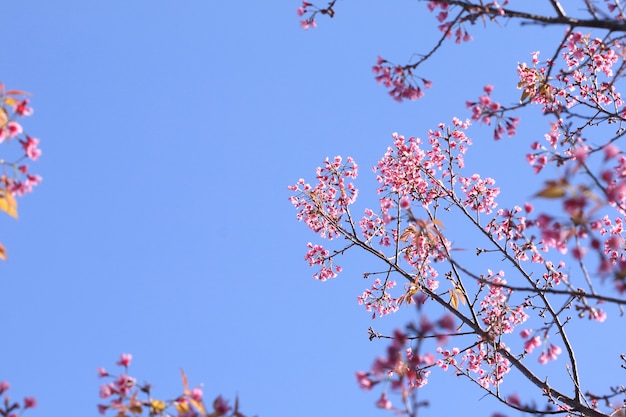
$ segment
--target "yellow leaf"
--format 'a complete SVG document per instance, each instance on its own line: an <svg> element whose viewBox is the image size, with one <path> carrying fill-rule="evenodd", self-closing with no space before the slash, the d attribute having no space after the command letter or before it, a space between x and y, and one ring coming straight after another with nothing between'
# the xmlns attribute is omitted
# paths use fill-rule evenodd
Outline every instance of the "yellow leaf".
<svg viewBox="0 0 626 417"><path fill-rule="evenodd" d="M17 209L17 202L11 193L4 189L0 189L0 210L4 211L8 214L17 219L18 218Z"/></svg>
<svg viewBox="0 0 626 417"><path fill-rule="evenodd" d="M464 296L462 290L457 287L451 290L450 291L450 304L453 308L457 309L459 304L459 299L464 306L466 304Z"/></svg>
<svg viewBox="0 0 626 417"><path fill-rule="evenodd" d="M0 107L0 128L4 127L8 122L9 120L9 116L7 111L4 107Z"/></svg>
<svg viewBox="0 0 626 417"><path fill-rule="evenodd" d="M159 414L163 412L165 408L165 403L164 401L152 399L150 402L151 414Z"/></svg>
<svg viewBox="0 0 626 417"><path fill-rule="evenodd" d="M17 106L20 102L21 101L13 97L6 97L4 101L6 105L13 106Z"/></svg>
<svg viewBox="0 0 626 417"><path fill-rule="evenodd" d="M184 414L189 411L189 407L187 403L185 402L177 401L175 404L175 406L179 414Z"/></svg>
<svg viewBox="0 0 626 417"><path fill-rule="evenodd" d="M458 297L456 293L457 292L453 290L451 291L450 292L450 305L455 309L459 308L458 307Z"/></svg>
<svg viewBox="0 0 626 417"><path fill-rule="evenodd" d="M199 413L204 417L208 416L207 415L203 404L202 403L191 398L189 398L189 400Z"/></svg>
<svg viewBox="0 0 626 417"><path fill-rule="evenodd" d="M568 187L568 184L566 180L562 180L558 181L550 181L546 182L546 187L534 195L537 197L549 198L550 199L559 198L564 196Z"/></svg>

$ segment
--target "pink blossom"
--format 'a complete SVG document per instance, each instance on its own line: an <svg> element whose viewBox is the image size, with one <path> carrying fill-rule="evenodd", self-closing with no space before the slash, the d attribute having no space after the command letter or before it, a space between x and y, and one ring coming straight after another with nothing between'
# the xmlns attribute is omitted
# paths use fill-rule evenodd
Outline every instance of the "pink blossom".
<svg viewBox="0 0 626 417"><path fill-rule="evenodd" d="M536 336L532 338L527 340L524 345L524 348L526 352L531 353L537 347L541 346L541 339L538 337L540 336Z"/></svg>
<svg viewBox="0 0 626 417"><path fill-rule="evenodd" d="M608 145L604 147L603 152L604 150L604 160L606 161L611 159L618 155L621 151L618 147L611 143L608 144Z"/></svg>
<svg viewBox="0 0 626 417"><path fill-rule="evenodd" d="M198 387L192 389L190 395L190 397L194 400L199 402L202 401L203 393L202 389Z"/></svg>
<svg viewBox="0 0 626 417"><path fill-rule="evenodd" d="M5 126L8 132L8 139L13 138L17 136L23 132L23 128L22 127L19 123L15 121L8 122Z"/></svg>
<svg viewBox="0 0 626 417"><path fill-rule="evenodd" d="M33 397L25 397L24 400L24 409L32 408L36 407L37 403L36 399Z"/></svg>
<svg viewBox="0 0 626 417"><path fill-rule="evenodd" d="M357 381L361 389L366 390L370 390L375 384L376 383L369 378L369 374L368 374L364 372L360 371L356 373L356 375Z"/></svg>
<svg viewBox="0 0 626 417"><path fill-rule="evenodd" d="M33 109L27 105L29 104L29 99L25 99L17 105L15 109L16 114L20 116L29 116L33 114Z"/></svg>
<svg viewBox="0 0 626 417"><path fill-rule="evenodd" d="M375 402L376 407L383 409L389 410L393 407L391 402L387 397L386 393L384 392L383 391L380 398Z"/></svg>
<svg viewBox="0 0 626 417"><path fill-rule="evenodd" d="M129 367L132 359L132 354L122 353L120 359L115 363L118 365L126 367Z"/></svg>
<svg viewBox="0 0 626 417"><path fill-rule="evenodd" d="M111 384L110 383L108 384L102 384L100 387L100 393L99 391L100 398L107 398L112 395L115 391L115 387Z"/></svg>
<svg viewBox="0 0 626 417"><path fill-rule="evenodd" d="M32 138L28 136L27 137L26 141L21 141L23 147L28 158L32 160L37 160L43 151L37 148L40 139Z"/></svg>
<svg viewBox="0 0 626 417"><path fill-rule="evenodd" d="M222 416L227 414L232 408L233 407L229 406L227 401L223 399L224 398L220 395L214 400L213 405L214 410L216 416Z"/></svg>

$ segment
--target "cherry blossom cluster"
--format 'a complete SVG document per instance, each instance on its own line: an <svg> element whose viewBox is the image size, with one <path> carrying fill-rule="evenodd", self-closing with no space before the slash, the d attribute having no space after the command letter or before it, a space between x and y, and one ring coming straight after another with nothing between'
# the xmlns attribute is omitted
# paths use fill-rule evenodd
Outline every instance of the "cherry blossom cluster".
<svg viewBox="0 0 626 417"><path fill-rule="evenodd" d="M613 67L619 62L622 55L622 45L616 40L608 44L598 38L593 39L579 32L568 32L563 47L563 51L561 55L565 68L551 78L550 74L557 63L548 58L545 62L540 62L538 51L532 53L532 67L524 63L519 64L517 69L519 78L518 88L522 90L521 102L528 100L533 103L541 105L543 113L552 113L557 115L575 107L579 107L593 118L593 113L589 113L588 109L602 109L604 114L614 115L608 120L623 119L623 101L620 94L616 91L613 79L614 75Z"/></svg>
<svg viewBox="0 0 626 417"><path fill-rule="evenodd" d="M117 375L110 374L105 368L99 368L98 373L101 378L109 379L110 382L103 383L100 388L100 398L109 402L98 405L99 414L106 415L109 410L116 416L129 415L143 415L144 412L151 417L219 417L223 416L232 417L245 417L238 409L238 401L232 406L220 395L213 400L210 408L203 403L203 392L201 386L189 390L186 376L182 372L183 393L172 400L162 400L151 396L151 386L146 383L140 386L134 377L127 374L132 358L131 354L122 354L116 364L124 369L121 374Z"/></svg>
<svg viewBox="0 0 626 417"><path fill-rule="evenodd" d="M36 399L31 396L24 397L21 403L16 401L12 401L7 393L10 388L10 384L6 381L0 381L0 414L4 417L20 417L25 410L36 407L37 403Z"/></svg>
<svg viewBox="0 0 626 417"><path fill-rule="evenodd" d="M524 304L513 307L509 304L509 300L512 290L505 288L506 281L504 278L504 270L497 273L489 270L485 280L488 284L488 293L479 303L480 309L478 313L487 329L487 332L498 337L504 334L509 334L513 332L515 327L524 323L530 317L524 310L529 306Z"/></svg>
<svg viewBox="0 0 626 417"><path fill-rule="evenodd" d="M299 194L289 197L290 201L298 211L297 218L300 221L304 220L305 224L315 232L330 240L340 235L336 227L341 221L343 215L347 213L348 206L354 203L358 195L358 191L352 182L345 183L347 178L356 178L358 174L358 166L351 157L347 157L347 163L343 164L341 156L337 156L332 161L327 158L324 167L318 167L316 172L317 184L313 187L302 179L296 184L287 188Z"/></svg>
<svg viewBox="0 0 626 417"><path fill-rule="evenodd" d="M464 352L459 365L457 369L465 369L465 375L473 379L475 378L481 387L486 389L497 386L502 383L504 377L511 369L511 362L500 352L500 348L504 348L508 350L502 343L495 344L492 342L480 342L475 346L468 349Z"/></svg>
<svg viewBox="0 0 626 417"><path fill-rule="evenodd" d="M313 277L321 281L325 281L330 278L335 278L342 269L339 265L333 265L332 257L329 250L325 249L320 245L315 245L309 242L307 246L309 249L306 254L304 259L308 261L309 266L313 266L320 265L320 270Z"/></svg>
<svg viewBox="0 0 626 417"><path fill-rule="evenodd" d="M615 20L622 21L626 20L626 15L623 8L617 0L604 0L604 4L605 2L607 8L610 13L615 13L613 17Z"/></svg>
<svg viewBox="0 0 626 417"><path fill-rule="evenodd" d="M473 39L469 33L464 29L462 25L457 23L465 19L458 19L448 20L449 16L450 6L448 2L428 1L427 6L428 10L433 13L440 11L436 14L436 18L440 24L437 28L446 35L444 37L450 38L455 37L455 42L458 44L470 41ZM453 27L457 24L456 28Z"/></svg>
<svg viewBox="0 0 626 417"><path fill-rule="evenodd" d="M397 285L396 280L385 280L384 282L377 278L371 288L365 290L361 296L357 297L358 304L365 306L367 312L372 312L372 318L374 319L377 313L380 318L381 317L391 313L395 313L399 308L399 299L391 296L389 291Z"/></svg>
<svg viewBox="0 0 626 417"><path fill-rule="evenodd" d="M449 334L455 331L454 319L449 315L445 315L439 320L432 322L423 314L419 323L410 323L405 331L398 329L394 330L392 340L386 351L386 355L377 358L368 372L360 371L356 373L356 378L359 385L363 390L370 390L380 383L386 385L375 405L379 408L398 411L389 398L388 390L401 394L402 398L406 398L409 394L426 385L432 368L438 366L443 367L433 352L419 353L424 341L429 338L436 338L439 343L446 343ZM426 299L416 296L416 304L419 309ZM382 337L370 330L370 339Z"/></svg>
<svg viewBox="0 0 626 417"><path fill-rule="evenodd" d="M492 178L481 179L479 174L474 174L468 178L459 175L459 181L462 185L462 190L465 195L463 205L478 213L482 213L491 214L493 209L497 206L495 199L500 194L500 189L496 187L490 187L495 185L495 180Z"/></svg>
<svg viewBox="0 0 626 417"><path fill-rule="evenodd" d="M377 62L372 68L377 82L390 89L388 93L396 102L401 102L405 99L410 100L416 100L424 96L422 86L427 89L432 86L432 82L423 78L414 76L413 72L417 65L408 65L402 66L393 64L381 57L378 57ZM421 87L418 83L422 84Z"/></svg>
<svg viewBox="0 0 626 417"><path fill-rule="evenodd" d="M358 190L351 181L346 183L346 179L355 179L358 174L358 166L350 156L345 164L341 157L337 156L332 161L327 158L323 167L318 167L316 172L317 184L313 187L302 179L288 189L297 193L289 198L290 201L298 211L297 220L304 221L307 226L322 237L331 240L339 236L342 219L348 212L348 206L354 203L358 195ZM309 249L305 257L311 266L317 265L321 266L320 272L314 275L317 279L324 280L334 277L342 269L338 266L333 267L330 252L321 246L308 243Z"/></svg>
<svg viewBox="0 0 626 417"><path fill-rule="evenodd" d="M429 131L428 136L430 148L425 150L421 139L413 137L408 139L396 133L392 135L394 146L389 148L375 168L379 185L378 194L393 194L407 198L411 201L418 201L423 207L427 207L439 198L446 198L451 196L450 191L444 183L446 179L454 184L455 180L453 163L457 168L463 168L464 164L463 156L471 144L471 140L464 132L469 126L469 122L454 118L451 126L441 123L436 130ZM381 206L382 213L387 213L388 207Z"/></svg>
<svg viewBox="0 0 626 417"><path fill-rule="evenodd" d="M386 225L391 220L387 210L386 217L382 217L370 209L365 209L364 215L359 224L362 231L362 235L366 242L370 242L375 237L380 237L379 244L382 246L390 246L392 242L392 239L387 230ZM387 199L386 198L384 205L387 207L392 207L394 203Z"/></svg>
<svg viewBox="0 0 626 417"><path fill-rule="evenodd" d="M509 116L505 116L506 109L498 102L492 99L491 94L493 91L493 86L487 85L483 87L484 94L479 97L477 101L466 101L466 107L472 110L471 119L489 125L494 124L494 139L498 140L503 138L505 133L510 137L514 136L519 122L519 118Z"/></svg>
<svg viewBox="0 0 626 417"><path fill-rule="evenodd" d="M20 196L32 191L33 187L38 185L41 181L41 177L30 172L26 161L36 161L40 156L39 140L26 134L19 119L34 114L29 100L24 92L15 90L6 90L0 82L0 143L8 143L15 142L19 143L21 150L21 156L11 162L4 159L0 162L2 173L0 177L0 187L16 195Z"/></svg>
<svg viewBox="0 0 626 417"><path fill-rule="evenodd" d="M315 28L317 27L315 19L317 14L327 15L331 18L335 16L334 5L337 0L333 0L328 3L327 7L323 8L319 8L313 4L306 1L303 1L301 6L297 8L297 15L300 17L305 17L300 22L301 28L306 30L310 28Z"/></svg>

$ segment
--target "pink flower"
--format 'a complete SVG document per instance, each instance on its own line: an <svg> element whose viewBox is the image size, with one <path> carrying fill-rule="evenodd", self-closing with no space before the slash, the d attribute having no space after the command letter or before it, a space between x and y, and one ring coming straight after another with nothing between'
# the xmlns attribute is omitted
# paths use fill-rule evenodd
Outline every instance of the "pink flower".
<svg viewBox="0 0 626 417"><path fill-rule="evenodd" d="M98 411L101 415L103 415L105 414L107 409L108 409L108 406L99 404L97 405Z"/></svg>
<svg viewBox="0 0 626 417"><path fill-rule="evenodd" d="M116 362L116 364L122 366L127 367L129 366L132 359L132 355L130 354L122 353L119 361Z"/></svg>
<svg viewBox="0 0 626 417"><path fill-rule="evenodd" d="M110 384L102 384L100 387L100 393L99 391L100 398L107 398L112 395L114 391L114 387Z"/></svg>
<svg viewBox="0 0 626 417"><path fill-rule="evenodd" d="M24 99L23 101L16 106L15 111L19 116L29 116L33 114L33 110L32 108L28 106L29 101L28 99Z"/></svg>
<svg viewBox="0 0 626 417"><path fill-rule="evenodd" d="M380 398L376 401L375 405L379 408L389 410L392 408L392 404L390 400L387 397L385 392L383 392Z"/></svg>
<svg viewBox="0 0 626 417"><path fill-rule="evenodd" d="M6 381L1 381L0 384L0 395L2 394L10 388L10 384Z"/></svg>
<svg viewBox="0 0 626 417"><path fill-rule="evenodd" d="M446 314L440 319L438 323L440 327L446 330L453 331L455 330L455 326L454 317L450 314Z"/></svg>
<svg viewBox="0 0 626 417"><path fill-rule="evenodd" d="M507 402L518 407L521 407L521 402L518 394L512 394L506 397Z"/></svg>
<svg viewBox="0 0 626 417"><path fill-rule="evenodd" d="M222 416L227 414L231 409L226 400L223 399L221 395L214 400L213 405L214 410L216 415L218 416Z"/></svg>
<svg viewBox="0 0 626 417"><path fill-rule="evenodd" d="M103 368L101 367L97 369L97 370L99 377L104 377L109 376L108 372Z"/></svg>
<svg viewBox="0 0 626 417"><path fill-rule="evenodd" d="M24 400L24 409L33 408L37 405L36 399L33 397L25 397Z"/></svg>
<svg viewBox="0 0 626 417"><path fill-rule="evenodd" d="M27 136L26 141L21 141L23 147L28 158L34 160L38 159L42 152L41 150L37 148L39 141L38 139Z"/></svg>
<svg viewBox="0 0 626 417"><path fill-rule="evenodd" d="M7 123L6 127L8 130L8 138L12 138L22 133L23 131L22 126L17 122L14 121Z"/></svg>
<svg viewBox="0 0 626 417"><path fill-rule="evenodd" d="M524 348L526 352L530 353L537 347L541 346L541 340L539 336L536 336L526 341L524 345Z"/></svg>
<svg viewBox="0 0 626 417"><path fill-rule="evenodd" d="M613 144L608 144L604 149L604 160L606 161L613 158L619 154L620 153L620 149L616 146Z"/></svg>
<svg viewBox="0 0 626 417"><path fill-rule="evenodd" d="M365 390L369 390L373 387L375 383L369 378L367 373L366 373L362 371L356 373L356 377L359 385L361 389Z"/></svg>
<svg viewBox="0 0 626 417"><path fill-rule="evenodd" d="M202 401L203 393L201 388L198 387L191 390L190 397L194 400L199 402Z"/></svg>

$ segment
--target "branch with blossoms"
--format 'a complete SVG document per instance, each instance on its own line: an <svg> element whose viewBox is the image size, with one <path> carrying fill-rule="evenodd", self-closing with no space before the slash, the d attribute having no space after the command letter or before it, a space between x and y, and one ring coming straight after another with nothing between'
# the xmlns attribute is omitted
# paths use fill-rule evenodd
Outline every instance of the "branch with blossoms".
<svg viewBox="0 0 626 417"><path fill-rule="evenodd" d="M133 356L129 354L122 354L116 364L123 369L120 374L115 375L102 368L97 369L99 376L111 381L100 385L100 398L109 402L97 405L100 414L105 415L110 411L117 417L126 417L132 415L143 415L144 412L151 417L245 417L239 410L239 403L237 398L232 406L220 395L215 398L208 408L203 401L203 391L201 386L190 389L185 373L181 370L183 388L182 393L173 399L167 400L160 399L152 396L152 388L148 383L138 384L136 379L127 373Z"/></svg>
<svg viewBox="0 0 626 417"><path fill-rule="evenodd" d="M385 266L383 273L365 273L365 277L383 275L357 299L374 317L393 313L404 305L416 304L421 317L419 322L396 332L387 356L376 360L370 371L357 374L360 386L367 390L381 383L400 395L405 409L394 408L386 388L376 403L378 407L416 415L421 402L416 400L418 389L427 383L429 374L433 369L454 370L455 374L469 379L503 402L511 402L499 391L506 374L515 369L537 387L552 409L521 407L536 414L553 412L553 408L570 411L570 415L598 416L605 415L592 400L600 394L584 394L572 343L568 337L567 327L571 322L570 311L602 323L607 315L597 302L623 305L626 300L598 294L585 272L576 277L565 273L567 264L561 258L568 244L567 231L555 236L554 224L543 214L532 217L533 205L496 210L499 191L493 179L474 174L465 177L464 156L473 143L466 133L470 124L455 118L450 126L443 124L428 132L428 143L394 134L394 142L376 166L380 211L367 209L358 226L350 209L358 193L355 184L347 181L357 177L356 163L350 158L346 164L338 156L317 170L317 184L313 186L301 180L289 189L297 193L289 199L298 211L298 218L327 240L345 239L350 243L332 252L316 244L317 258L307 257L310 265L321 267L315 277L322 280L335 277L341 268L330 270L327 261L359 247ZM504 271L475 273L452 255L455 248L444 232L445 220L452 215L463 219L477 230L470 243L482 236L485 245L476 249L476 256L489 262L504 259L516 280L521 280L525 286L507 284ZM540 365L556 360L565 351L574 396L565 395L566 390L552 387L536 374L527 360L538 347L540 351L537 361ZM425 302L442 306L448 314L434 322L421 312ZM525 324L533 312L543 320L534 330ZM615 270L620 271L620 260L598 251ZM608 236L595 247L614 247L614 238ZM407 283L398 295L395 277L402 277ZM543 189L537 195L553 199L554 190ZM615 281L615 288L624 294L623 279ZM444 348L450 339L462 347ZM578 243L588 236L574 233ZM426 343L428 339L439 341L434 347ZM585 284L592 297L586 297ZM518 331L520 340L511 335ZM612 207L605 200L603 208ZM588 225L590 231L599 229Z"/></svg>
<svg viewBox="0 0 626 417"><path fill-rule="evenodd" d="M473 40L468 28L481 21L485 27L490 22L499 24L505 20L515 20L523 24L535 24L545 26L562 26L569 32L582 28L606 30L608 34L605 43L609 44L620 37L613 34L622 33L626 30L624 22L626 16L619 0L608 0L599 5L593 5L588 1L581 1L581 7L572 7L572 11L566 10L559 0L546 0L555 15L543 15L521 9L508 9L509 0L485 2L475 2L467 0L443 0L437 1L423 0L426 4L427 10L435 15L438 30L442 33L429 52L425 53L415 62L402 65L392 63L387 59L378 57L377 62L373 67L376 81L389 89L389 95L398 102L405 100L416 100L423 97L424 93L420 85L424 83L427 89L433 82L415 74L417 69L426 61L432 58L439 50L446 40L453 39L457 45ZM335 16L335 1L330 1L326 7L320 7L305 1L297 10L298 17L307 17L299 22L304 29L315 28L317 15ZM556 48L552 61L561 52L562 43Z"/></svg>
<svg viewBox="0 0 626 417"><path fill-rule="evenodd" d="M34 408L37 404L37 402L35 398L31 396L24 397L22 402L12 401L7 393L11 385L6 381L0 381L0 416L5 417L17 417L22 415L26 410Z"/></svg>
<svg viewBox="0 0 626 417"><path fill-rule="evenodd" d="M510 408L537 415L602 416L625 414L626 391L619 385L609 386L604 393L589 388L579 373L574 346L567 333L577 318L603 323L612 307L623 312L626 289L626 157L617 143L625 135L626 110L618 88L626 73L625 14L619 1L607 0L600 4L583 1L573 14L557 0L545 0L555 15L544 15L508 8L508 2L427 1L428 12L435 13L441 35L431 50L414 63L399 66L379 57L374 69L376 80L390 89L389 93L396 101L421 98L431 83L417 74L418 66L433 57L448 38L460 43L471 40L469 25L515 19L524 24L564 26L565 32L553 52L542 62L539 51L531 53L531 62L518 64L520 102L504 106L494 98L492 85L486 85L479 99L465 102L474 121L493 127L493 139L515 136L520 119L513 113L524 106L550 118L550 127L543 140L533 141L526 158L534 175L552 173L533 197L541 201L542 212L527 200L508 208L498 208L496 180L466 170L464 156L472 143L466 133L470 123L455 118L450 125L439 124L424 140L393 135L393 144L376 166L379 198L376 209L367 208L360 222L351 210L359 191L352 181L357 173L355 161L338 157L317 169L317 184L311 185L302 180L289 188L296 194L289 198L298 211L297 217L327 241L347 240L333 249L309 242L308 264L320 268L315 277L322 280L333 278L343 269L336 264L340 256L360 249L384 268L362 274L376 279L357 299L373 317L391 314L410 305L417 306L418 320L387 336L370 331L370 339L391 338L387 355L376 360L369 372L359 372L356 377L362 389L383 388L375 406L415 416L428 402L418 400L419 388L427 384L431 371L448 371L475 384ZM544 399L541 405L501 391L502 383L513 369L527 379ZM553 361L561 364L566 382L552 387L542 375L542 366ZM457 251L476 245L476 259L486 267L472 267ZM463 220L468 228L461 237L445 230L446 224ZM437 320L428 317L434 304L447 312ZM583 27L607 32L600 38L578 31ZM496 262L504 268L497 272L488 267ZM393 392L399 394L400 404L391 401Z"/></svg>
<svg viewBox="0 0 626 417"><path fill-rule="evenodd" d="M6 90L4 85L0 82L0 144L7 146L17 143L20 149L15 157L11 158L7 156L0 158L0 209L14 218L18 217L16 196L21 196L32 191L33 187L38 185L41 181L41 177L30 172L27 161L35 161L40 157L39 140L30 136L24 132L20 119L32 115L33 111L29 104L28 93L16 90ZM0 259L6 260L6 250L0 243ZM14 150L6 153L16 153Z"/></svg>

